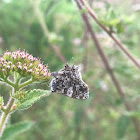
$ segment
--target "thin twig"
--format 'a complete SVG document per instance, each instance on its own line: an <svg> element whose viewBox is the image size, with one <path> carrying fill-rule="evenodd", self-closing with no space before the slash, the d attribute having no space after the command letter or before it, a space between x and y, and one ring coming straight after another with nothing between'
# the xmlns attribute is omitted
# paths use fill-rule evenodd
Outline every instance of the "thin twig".
<svg viewBox="0 0 140 140"><path fill-rule="evenodd" d="M125 106L128 111L132 111L133 108L132 108L130 103L126 100L126 95L124 91L121 87L120 83L119 82L114 74L114 73L109 63L108 59L104 53L100 44L95 34L89 21L86 14L84 13L82 13L82 16L83 20L85 23L88 30L91 35L92 39L94 42L100 56L103 62L105 67L109 74L117 90L119 95L120 95L121 99L125 100L124 101ZM134 117L132 117L133 124L134 124L137 131L138 139L139 140L140 140L140 128L139 121ZM78 0L76 0L78 6L81 11L83 8L81 4Z"/></svg>
<svg viewBox="0 0 140 140"><path fill-rule="evenodd" d="M79 0L87 10L88 12L91 16L102 29L109 35L120 48L128 57L140 70L140 63L138 61L129 51L117 37L116 35L115 37L115 33L114 35L110 30L110 29L100 22L100 21L95 13L87 3L85 0Z"/></svg>
<svg viewBox="0 0 140 140"><path fill-rule="evenodd" d="M82 62L83 62L83 67L84 65L83 70L83 72L86 73L87 69L88 56L87 47L88 49L88 44L86 44L87 41L89 37L88 35L88 31L86 30L85 30L82 40L80 44L81 44L82 47L83 45L84 50L85 50Z"/></svg>

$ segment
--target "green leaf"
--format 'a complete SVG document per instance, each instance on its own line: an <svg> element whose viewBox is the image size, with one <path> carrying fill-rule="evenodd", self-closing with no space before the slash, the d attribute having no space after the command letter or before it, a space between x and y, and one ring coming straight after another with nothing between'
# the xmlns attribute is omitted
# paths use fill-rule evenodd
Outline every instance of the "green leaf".
<svg viewBox="0 0 140 140"><path fill-rule="evenodd" d="M117 138L119 139L123 138L128 127L130 120L128 116L122 116L118 119L117 126L117 130L116 128L117 132L116 131L117 134Z"/></svg>
<svg viewBox="0 0 140 140"><path fill-rule="evenodd" d="M79 126L80 125L83 114L84 110L83 112L83 109L81 109L77 108L76 113L75 111L74 122L75 126Z"/></svg>
<svg viewBox="0 0 140 140"><path fill-rule="evenodd" d="M140 119L140 112L138 111L130 111L132 112L128 111L130 112L125 111L125 115L129 117L138 117L136 118Z"/></svg>
<svg viewBox="0 0 140 140"><path fill-rule="evenodd" d="M117 31L117 33L123 33L124 31L124 26L122 22L121 21L116 25Z"/></svg>
<svg viewBox="0 0 140 140"><path fill-rule="evenodd" d="M116 26L119 22L120 19L116 18L117 19L110 20L109 24L111 25L109 26Z"/></svg>
<svg viewBox="0 0 140 140"><path fill-rule="evenodd" d="M26 121L28 122L23 122L17 123L6 128L3 133L1 140L10 140L14 137L28 130L33 126L34 122L30 121Z"/></svg>
<svg viewBox="0 0 140 140"><path fill-rule="evenodd" d="M108 1L106 4L106 8L108 11L111 7L111 5Z"/></svg>
<svg viewBox="0 0 140 140"><path fill-rule="evenodd" d="M87 8L83 7L83 8L84 9L80 10L81 14L87 13Z"/></svg>
<svg viewBox="0 0 140 140"><path fill-rule="evenodd" d="M114 9L110 9L107 14L107 18L106 16L107 20L113 20L117 18L117 17L114 11L112 10Z"/></svg>
<svg viewBox="0 0 140 140"><path fill-rule="evenodd" d="M30 90L27 94L26 98L24 98L24 99L19 101L18 109L28 109L30 107L37 101L42 97L50 95L51 92L48 90L42 90L39 89L35 90Z"/></svg>
<svg viewBox="0 0 140 140"><path fill-rule="evenodd" d="M63 41L63 37L59 35L59 37L56 33L52 32L51 32L49 36L49 39L51 43L55 43Z"/></svg>
<svg viewBox="0 0 140 140"><path fill-rule="evenodd" d="M108 26L110 25L110 22L107 20L105 20L101 19L100 22Z"/></svg>
<svg viewBox="0 0 140 140"><path fill-rule="evenodd" d="M0 105L3 105L4 104L3 97L4 96L0 96Z"/></svg>
<svg viewBox="0 0 140 140"><path fill-rule="evenodd" d="M120 19L116 18L115 19L109 20L100 20L102 23L108 26L113 28L114 27L120 22Z"/></svg>

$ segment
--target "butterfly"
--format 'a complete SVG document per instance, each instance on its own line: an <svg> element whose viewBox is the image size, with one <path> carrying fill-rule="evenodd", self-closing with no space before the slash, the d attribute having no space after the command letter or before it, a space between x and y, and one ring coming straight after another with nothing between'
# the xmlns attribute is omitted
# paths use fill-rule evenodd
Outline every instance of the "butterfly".
<svg viewBox="0 0 140 140"><path fill-rule="evenodd" d="M82 79L82 78L79 66L74 65L70 66L67 64L66 64L63 69L62 69L58 72L52 72L51 74L54 78L52 80L50 84L51 88L52 93L53 92L56 92L66 96L68 96L72 98L79 99L88 99L89 97L89 91L88 86Z"/></svg>

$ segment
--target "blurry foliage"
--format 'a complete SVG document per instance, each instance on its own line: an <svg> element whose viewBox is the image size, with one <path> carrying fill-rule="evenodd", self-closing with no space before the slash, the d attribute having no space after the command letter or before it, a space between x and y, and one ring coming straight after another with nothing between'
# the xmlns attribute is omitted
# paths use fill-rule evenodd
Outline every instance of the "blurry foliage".
<svg viewBox="0 0 140 140"><path fill-rule="evenodd" d="M56 94L52 94L51 96L42 99L28 110L24 111L17 110L12 116L10 124L13 124L25 120L33 120L35 123L32 128L25 133L19 135L13 140L24 140L28 139L33 140L79 140L125 140L131 140L136 138L136 133L132 123L128 121L132 115L140 116L138 112L140 110L137 103L133 102L132 98L139 98L140 88L139 84L140 82L140 76L139 72L129 60L117 49L115 44L110 39L107 35L103 33L99 27L92 21L92 25L96 28L98 38L104 48L105 53L109 56L112 67L124 89L126 89L128 98L133 104L136 111L129 114L126 114L122 99L118 95L115 88L106 71L88 34L88 39L84 39L84 34L86 33L86 29L82 21L74 1L66 0L41 0L40 8L44 14L45 20L51 34L53 42L52 43L56 42L62 53L70 63L82 64L83 68L83 74L84 80L88 83L90 91L90 98L85 101L76 100ZM33 12L32 6L28 0L0 0L0 54L7 49L10 51L14 51L19 48L27 50L35 56L37 57L41 57L44 63L48 64L51 71L56 71L62 68L64 64L59 59L54 52L46 39L38 22ZM121 1L119 5L115 4L106 5L106 3L103 8L94 7L101 20L104 24L111 28L113 32L117 33L119 38L124 42L135 57L139 57L139 49L140 39L139 35L140 31L140 21L139 14L124 6L122 11L119 8ZM8 89L2 87L5 85L0 85L1 95L3 95L5 100L7 96ZM33 86L37 86L41 89L45 89L49 84L32 85L29 89Z"/></svg>
<svg viewBox="0 0 140 140"><path fill-rule="evenodd" d="M28 122L17 123L13 125L8 127L5 129L3 134L1 140L9 140L10 138L10 140L14 138L16 136L24 132L25 131L29 130L33 125L34 123L32 121L28 121Z"/></svg>
<svg viewBox="0 0 140 140"><path fill-rule="evenodd" d="M101 22L106 25L110 28L111 32L114 32L120 34L118 33L123 33L124 31L124 27L123 20L117 15L116 15L115 11L114 11L109 3L107 3L106 6L106 10L107 10L105 14L103 14L105 15L101 17L102 21L101 19ZM102 19L103 17L105 19Z"/></svg>

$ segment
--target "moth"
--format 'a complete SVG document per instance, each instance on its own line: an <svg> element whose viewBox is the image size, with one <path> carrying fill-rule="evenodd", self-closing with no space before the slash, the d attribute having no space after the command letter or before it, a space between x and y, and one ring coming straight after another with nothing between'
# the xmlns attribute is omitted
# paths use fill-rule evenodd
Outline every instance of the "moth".
<svg viewBox="0 0 140 140"><path fill-rule="evenodd" d="M72 98L79 99L88 99L89 97L89 91L88 86L82 79L82 78L79 66L74 65L70 66L67 64L66 64L63 69L62 69L58 72L52 72L51 74L54 78L52 80L50 84L51 88L51 89L52 92L56 92L63 95L68 96Z"/></svg>

